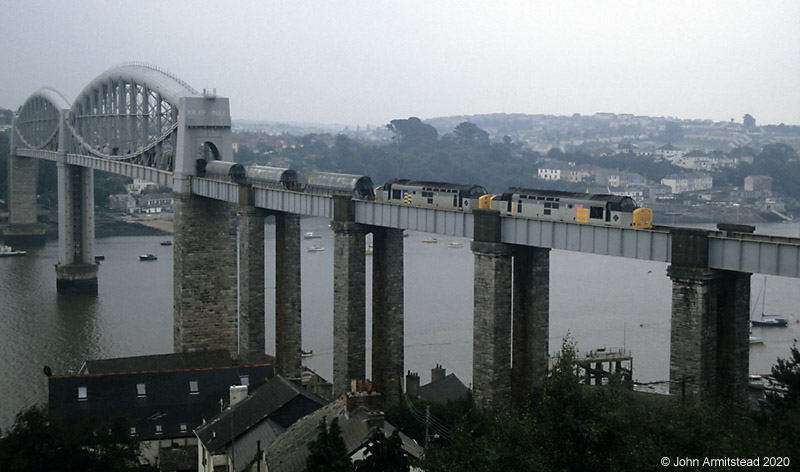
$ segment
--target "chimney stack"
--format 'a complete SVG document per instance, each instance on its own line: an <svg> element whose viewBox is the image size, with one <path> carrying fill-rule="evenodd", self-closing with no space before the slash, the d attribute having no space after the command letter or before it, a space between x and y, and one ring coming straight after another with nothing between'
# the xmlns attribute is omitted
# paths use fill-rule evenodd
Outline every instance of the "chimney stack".
<svg viewBox="0 0 800 472"><path fill-rule="evenodd" d="M409 370L406 377L406 392L411 400L415 400L419 397L420 379L419 375L417 373L413 373Z"/></svg>
<svg viewBox="0 0 800 472"><path fill-rule="evenodd" d="M248 387L243 385L235 385L230 387L229 394L230 392L230 406L233 406L246 398L248 394Z"/></svg>
<svg viewBox="0 0 800 472"><path fill-rule="evenodd" d="M431 383L435 382L444 378L445 378L446 374L446 369L443 368L440 364L436 364L436 367L431 370Z"/></svg>

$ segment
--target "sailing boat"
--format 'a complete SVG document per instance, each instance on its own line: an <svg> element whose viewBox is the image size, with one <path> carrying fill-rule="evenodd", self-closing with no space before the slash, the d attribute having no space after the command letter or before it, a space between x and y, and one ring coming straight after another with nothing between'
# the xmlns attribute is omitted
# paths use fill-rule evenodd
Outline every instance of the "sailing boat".
<svg viewBox="0 0 800 472"><path fill-rule="evenodd" d="M788 322L785 318L780 318L775 314L765 314L764 309L766 294L766 275L764 278L764 283L762 286L762 290L759 296L762 302L762 306L761 319L752 319L752 312L751 315L751 325L755 327L786 327ZM758 299L757 297L756 304Z"/></svg>

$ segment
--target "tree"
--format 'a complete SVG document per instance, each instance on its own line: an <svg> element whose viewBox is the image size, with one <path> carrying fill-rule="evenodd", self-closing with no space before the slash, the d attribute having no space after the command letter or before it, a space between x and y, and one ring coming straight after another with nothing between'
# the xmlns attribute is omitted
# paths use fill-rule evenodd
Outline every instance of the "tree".
<svg viewBox="0 0 800 472"><path fill-rule="evenodd" d="M756 122L755 118L751 115L749 114L745 114L743 118L743 123L744 127L748 130L752 130L756 128Z"/></svg>
<svg viewBox="0 0 800 472"><path fill-rule="evenodd" d="M318 427L318 434L316 439L310 442L308 446L310 453L309 457L307 458L305 472L353 472L353 467L346 446L342 437L341 430L338 424L338 418L334 418L328 429L326 418L323 418Z"/></svg>
<svg viewBox="0 0 800 472"><path fill-rule="evenodd" d="M489 144L489 133L481 129L473 123L465 121L457 125L454 130L454 134L458 142L463 145L472 146L477 145L484 146Z"/></svg>
<svg viewBox="0 0 800 472"><path fill-rule="evenodd" d="M129 434L129 424L122 418L107 420L93 420L76 427L67 428L56 418L50 415L41 407L33 407L19 412L10 432L0 440L0 465L4 472L28 472L50 470L83 472L118 471L132 471L138 469L139 442Z"/></svg>
<svg viewBox="0 0 800 472"><path fill-rule="evenodd" d="M407 119L396 119L392 120L386 125L387 129L395 134L395 139L399 145L409 147L416 147L426 143L433 143L437 141L438 137L438 133L432 125L426 124L416 117L411 117Z"/></svg>
<svg viewBox="0 0 800 472"><path fill-rule="evenodd" d="M796 409L800 408L800 352L794 345L791 349L791 355L789 359L777 358L777 364L772 367L771 372L772 381L778 386L778 390L766 392L767 399L774 407L782 409Z"/></svg>
<svg viewBox="0 0 800 472"><path fill-rule="evenodd" d="M659 135L660 141L672 143L680 141L684 139L684 133L682 128L679 124L672 122L667 122L663 131Z"/></svg>
<svg viewBox="0 0 800 472"><path fill-rule="evenodd" d="M366 457L356 467L356 472L407 472L410 468L410 462L402 448L402 441L396 428L390 437L386 438L385 434L381 428L377 428L371 435L369 439L369 443L366 449Z"/></svg>

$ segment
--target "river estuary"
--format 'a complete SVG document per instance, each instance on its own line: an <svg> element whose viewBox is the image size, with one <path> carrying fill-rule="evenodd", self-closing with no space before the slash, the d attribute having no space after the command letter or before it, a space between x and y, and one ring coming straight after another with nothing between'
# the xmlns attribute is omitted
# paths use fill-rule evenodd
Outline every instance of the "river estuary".
<svg viewBox="0 0 800 472"><path fill-rule="evenodd" d="M47 401L47 383L42 368L48 364L57 375L77 370L85 360L172 352L172 247L159 245L164 235L96 239L96 253L106 256L99 270L99 292L96 297L57 294L54 265L57 261L57 241L29 250L26 257L0 259L0 421L0 428L7 429L20 408ZM628 349L633 353L634 378L644 383L668 379L671 283L665 272L668 264L558 251L551 252L550 352L559 351L563 337L569 332L582 352L602 347ZM447 248L452 238L440 237L438 244L422 244L428 234L412 232L405 240L405 367L420 373L423 385L430 380L430 369L439 363L469 386L472 378L472 321L473 257L466 239L462 248ZM303 242L304 246L319 244L325 251L302 253L303 348L315 351L313 357L305 359L308 366L330 380L332 368L333 235L324 219L303 219L302 232L312 231L323 238ZM765 343L751 346L750 373L767 373L777 357L789 357L789 348L800 336L799 279L767 277L765 311L789 316L789 328L754 328L753 334L762 337ZM274 226L267 225L267 352L274 352L273 313L274 275L270 266L273 259ZM758 233L799 236L800 223L760 225ZM766 277L756 274L751 281L755 317L762 312L759 298ZM138 254L156 253L158 261L138 262ZM368 286L368 350L371 290ZM367 280L371 280L370 260L367 256Z"/></svg>

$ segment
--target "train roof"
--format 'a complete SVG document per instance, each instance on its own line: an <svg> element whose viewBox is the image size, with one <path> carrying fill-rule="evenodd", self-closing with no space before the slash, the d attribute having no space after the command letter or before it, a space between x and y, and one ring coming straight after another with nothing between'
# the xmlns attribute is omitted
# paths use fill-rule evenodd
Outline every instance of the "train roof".
<svg viewBox="0 0 800 472"><path fill-rule="evenodd" d="M247 168L247 178L271 182L281 182L285 179L297 180L297 172L288 168L282 168L267 166L252 165Z"/></svg>
<svg viewBox="0 0 800 472"><path fill-rule="evenodd" d="M206 163L205 170L208 173L229 175L244 176L245 172L243 165L239 163L229 161L211 160Z"/></svg>
<svg viewBox="0 0 800 472"><path fill-rule="evenodd" d="M371 189L372 183L370 176L366 176L351 174L347 174L313 171L308 178L309 185L334 189L346 189L353 190L368 185Z"/></svg>
<svg viewBox="0 0 800 472"><path fill-rule="evenodd" d="M466 193L471 193L475 190L484 194L488 193L483 186L475 184L458 184L446 182L424 181L405 179L390 179L384 186L385 188L395 184L414 186L443 188L459 190Z"/></svg>
<svg viewBox="0 0 800 472"><path fill-rule="evenodd" d="M503 200L508 200L512 194L518 194L532 196L554 197L561 198L568 198L580 200L586 200L599 201L613 203L620 203L627 199L631 199L631 197L607 194L594 194L554 190L528 189L516 187L511 187L504 192L501 198Z"/></svg>

